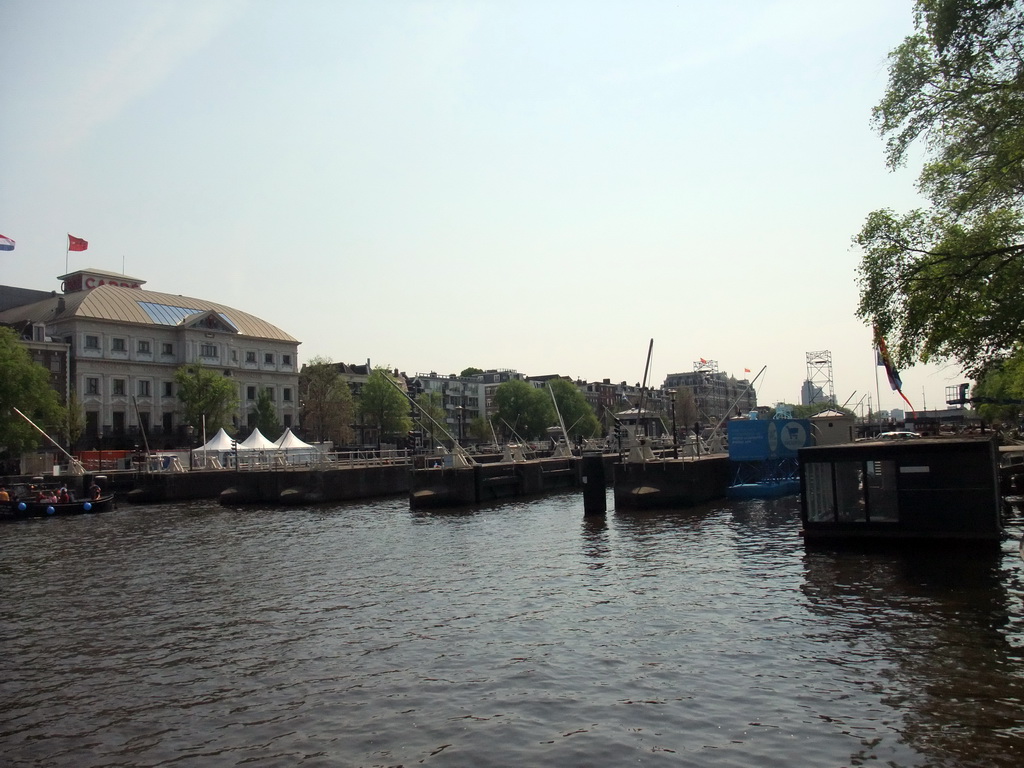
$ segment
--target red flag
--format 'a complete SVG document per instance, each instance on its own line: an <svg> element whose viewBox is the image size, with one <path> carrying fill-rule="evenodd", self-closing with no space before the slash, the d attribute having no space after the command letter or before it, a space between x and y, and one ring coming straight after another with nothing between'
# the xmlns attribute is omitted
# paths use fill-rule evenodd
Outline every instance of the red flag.
<svg viewBox="0 0 1024 768"><path fill-rule="evenodd" d="M700 363L704 364L707 363L707 360L703 358L700 358Z"/></svg>
<svg viewBox="0 0 1024 768"><path fill-rule="evenodd" d="M88 242L85 240L68 234L68 251L85 251L88 247Z"/></svg>
<svg viewBox="0 0 1024 768"><path fill-rule="evenodd" d="M752 370L748 368L744 368L744 372L746 373L750 373L751 371Z"/></svg>

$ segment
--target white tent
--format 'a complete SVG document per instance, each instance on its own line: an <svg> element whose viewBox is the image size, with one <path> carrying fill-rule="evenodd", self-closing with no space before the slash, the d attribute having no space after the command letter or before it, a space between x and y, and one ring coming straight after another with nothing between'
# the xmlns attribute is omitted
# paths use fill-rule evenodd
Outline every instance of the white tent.
<svg viewBox="0 0 1024 768"><path fill-rule="evenodd" d="M220 468L230 466L230 458L232 454L232 439L222 427L206 444L192 451L192 463L194 467ZM241 452L249 450L241 444L237 444L237 450Z"/></svg>
<svg viewBox="0 0 1024 768"><path fill-rule="evenodd" d="M255 428L251 434L243 442L239 443L239 448L255 450L272 451L276 449L276 443L268 439L262 434L258 428Z"/></svg>
<svg viewBox="0 0 1024 768"><path fill-rule="evenodd" d="M206 444L194 450L195 453L206 452L214 453L232 450L232 439L222 427ZM239 449L243 449L240 443Z"/></svg>
<svg viewBox="0 0 1024 768"><path fill-rule="evenodd" d="M320 452L318 448L303 441L294 434L288 427L275 444L277 450L285 456L287 462L291 464L311 462L319 458Z"/></svg>
<svg viewBox="0 0 1024 768"><path fill-rule="evenodd" d="M316 450L315 447L303 441L294 434L290 428L287 428L282 436L274 444L279 450L294 450L307 449Z"/></svg>

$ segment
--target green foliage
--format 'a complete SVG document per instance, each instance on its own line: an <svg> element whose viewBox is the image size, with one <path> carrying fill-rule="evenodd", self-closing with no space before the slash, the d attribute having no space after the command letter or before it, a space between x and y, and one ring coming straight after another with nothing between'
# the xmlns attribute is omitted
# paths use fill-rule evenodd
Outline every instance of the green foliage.
<svg viewBox="0 0 1024 768"><path fill-rule="evenodd" d="M499 384L494 393L495 427L509 436L516 435L524 439L532 439L545 436L547 428L557 423L553 404L547 391L536 388L521 380L513 380Z"/></svg>
<svg viewBox="0 0 1024 768"><path fill-rule="evenodd" d="M549 382L549 386L554 395L555 401L565 427L569 434L570 440L580 437L585 438L599 436L601 431L600 423L590 404L580 390L571 382L564 379L556 379Z"/></svg>
<svg viewBox="0 0 1024 768"><path fill-rule="evenodd" d="M179 399L183 406L185 423L192 426L198 431L203 423L204 417L207 434L211 435L223 427L227 428L232 425L232 417L238 406L238 396L236 386L233 382L216 371L197 364L191 364L177 368L175 375Z"/></svg>
<svg viewBox="0 0 1024 768"><path fill-rule="evenodd" d="M682 387L677 390L675 397L675 421L678 428L686 428L695 423L699 420L699 413L694 396L692 387Z"/></svg>
<svg viewBox="0 0 1024 768"><path fill-rule="evenodd" d="M808 418L816 415L826 410L832 410L841 412L847 415L854 416L853 411L848 408L842 406L819 402L806 405L800 404L794 404L789 406L792 410L793 418L802 419Z"/></svg>
<svg viewBox="0 0 1024 768"><path fill-rule="evenodd" d="M474 367L468 367L462 371L459 376L464 378L473 376L478 375L484 373L482 369Z"/></svg>
<svg viewBox="0 0 1024 768"><path fill-rule="evenodd" d="M427 447L434 447L442 441L447 439L446 413L443 407L443 398L440 393L431 391L421 393L416 400L419 406L417 410L416 427L422 430L426 439Z"/></svg>
<svg viewBox="0 0 1024 768"><path fill-rule="evenodd" d="M277 440L284 431L278 420L276 411L271 394L264 388L259 394L253 411L255 418L255 426L268 440Z"/></svg>
<svg viewBox="0 0 1024 768"><path fill-rule="evenodd" d="M490 422L484 417L479 416L472 419L467 428L467 435L472 439L479 442L485 442L490 443L493 439Z"/></svg>
<svg viewBox="0 0 1024 768"><path fill-rule="evenodd" d="M341 377L331 359L318 356L305 365L300 373L299 382L300 398L302 405L301 422L309 438L317 442L332 440L337 445L352 443L354 438L351 426L354 417L355 407L349 386Z"/></svg>
<svg viewBox="0 0 1024 768"><path fill-rule="evenodd" d="M412 427L408 401L401 391L392 383L394 379L387 369L375 366L362 390L359 403L359 412L366 424L377 429L379 446L383 438L407 433Z"/></svg>
<svg viewBox="0 0 1024 768"><path fill-rule="evenodd" d="M978 404L976 409L980 418L987 423L994 424L1005 422L1015 425L1019 424L1024 414L1024 406L1013 403L1004 403L999 401L1024 399L1024 352L989 367L980 378L970 395L981 400L991 400L996 402Z"/></svg>
<svg viewBox="0 0 1024 768"><path fill-rule="evenodd" d="M84 410L81 402L76 393L72 391L69 395L65 418L61 426L61 433L68 442L69 445L73 447L81 437L85 429L85 423Z"/></svg>
<svg viewBox="0 0 1024 768"><path fill-rule="evenodd" d="M49 371L32 361L30 354L19 342L15 331L5 327L0 327L0 396L0 452L15 456L35 448L44 440L39 432L11 409L16 408L51 436L57 434L66 420L66 411L60 403L57 393L51 388Z"/></svg>
<svg viewBox="0 0 1024 768"><path fill-rule="evenodd" d="M889 87L873 114L874 124L886 139L890 167L904 163L913 144L923 142L927 156L917 184L931 206L903 214L884 209L871 213L855 241L864 251L859 277L861 293L857 314L886 337L896 364L901 367L932 358L954 359L976 376L993 362L1017 353L1024 324L1024 207L1024 87L1024 72L1018 51L1024 31L1024 4L1019 0L916 0L916 32L891 54Z"/></svg>

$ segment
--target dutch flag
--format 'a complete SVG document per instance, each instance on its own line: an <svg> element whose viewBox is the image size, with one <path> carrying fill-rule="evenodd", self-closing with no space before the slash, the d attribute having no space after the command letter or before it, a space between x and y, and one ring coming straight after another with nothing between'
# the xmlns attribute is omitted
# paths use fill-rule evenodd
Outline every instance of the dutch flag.
<svg viewBox="0 0 1024 768"><path fill-rule="evenodd" d="M15 247L15 242L14 240L0 234L0 251L13 251Z"/></svg>

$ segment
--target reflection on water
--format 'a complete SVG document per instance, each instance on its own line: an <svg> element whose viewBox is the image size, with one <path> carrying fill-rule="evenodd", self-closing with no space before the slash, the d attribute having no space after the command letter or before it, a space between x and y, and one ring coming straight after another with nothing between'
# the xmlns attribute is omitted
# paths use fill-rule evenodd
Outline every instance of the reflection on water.
<svg viewBox="0 0 1024 768"><path fill-rule="evenodd" d="M408 765L786 765L1015 766L1024 763L1024 678L1021 567L1014 540L991 558L803 550L794 499L724 502L686 511L583 518L581 496L567 495L451 513L410 513L404 499L308 509L225 509L205 503L127 509L94 517L35 520L0 526L0 574L6 587L0 609L0 744L7 764L67 766L246 765L381 766Z"/></svg>

